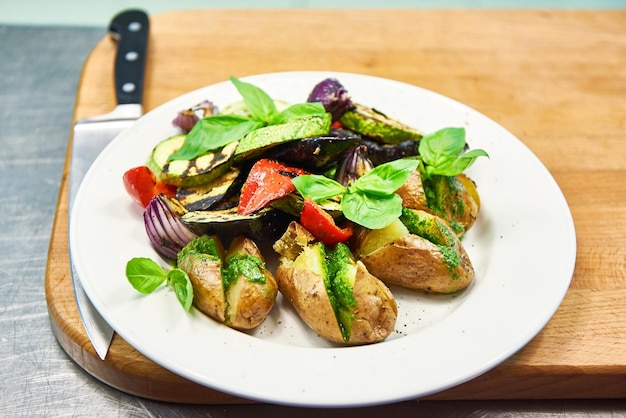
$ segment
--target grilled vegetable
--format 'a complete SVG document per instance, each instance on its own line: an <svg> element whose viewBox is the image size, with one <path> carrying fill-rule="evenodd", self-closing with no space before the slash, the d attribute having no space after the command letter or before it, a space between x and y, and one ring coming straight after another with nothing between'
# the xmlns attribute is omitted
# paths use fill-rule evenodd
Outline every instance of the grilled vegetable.
<svg viewBox="0 0 626 418"><path fill-rule="evenodd" d="M245 182L241 191L239 203L237 210L240 215L249 215L256 212L261 209L268 206L271 202L295 191L295 187L292 182L292 178L308 173L302 169L287 166L276 161L264 158L257 161L252 167Z"/></svg>
<svg viewBox="0 0 626 418"><path fill-rule="evenodd" d="M191 160L178 160L168 161L169 156L181 147L185 139L185 135L181 134L169 138L161 142L154 148L149 161L147 165L163 183L184 187L191 187L206 183L218 177L227 171L230 167L232 163L232 158L237 147L237 142L230 143L218 151L213 152L209 152Z"/></svg>
<svg viewBox="0 0 626 418"><path fill-rule="evenodd" d="M263 127L252 131L240 140L235 153L235 161L248 160L257 157L264 152L269 149L280 144L303 138L311 137L328 134L330 129L331 119L330 114L326 113L322 116L312 116L289 120L285 123Z"/></svg>
<svg viewBox="0 0 626 418"><path fill-rule="evenodd" d="M338 182L347 187L356 181L360 177L369 171L374 168L374 166L369 158L368 158L366 145L358 145L349 152L348 152L339 166L335 174L335 178Z"/></svg>
<svg viewBox="0 0 626 418"><path fill-rule="evenodd" d="M419 140L411 139L395 144L382 144L376 141L363 139L361 143L367 147L367 154L369 158L375 166L397 159L418 155Z"/></svg>
<svg viewBox="0 0 626 418"><path fill-rule="evenodd" d="M158 180L152 171L146 166L140 166L129 169L123 174L123 183L128 194L139 204L145 208L156 195L164 194L170 197L174 197L176 192L176 187L164 183Z"/></svg>
<svg viewBox="0 0 626 418"><path fill-rule="evenodd" d="M355 345L382 341L393 331L397 315L397 305L389 289L379 280L368 272L361 262L355 261L347 246L339 243L333 250L320 242L316 242L313 236L298 223L293 222L280 240L275 243L274 248L280 255L276 275L280 292L287 298L304 322L321 337L335 343Z"/></svg>
<svg viewBox="0 0 626 418"><path fill-rule="evenodd" d="M241 169L233 167L220 176L209 182L198 186L185 188L177 188L176 197L185 208L190 211L203 210L207 210L217 203L222 201L235 194L238 194L244 180L241 175Z"/></svg>
<svg viewBox="0 0 626 418"><path fill-rule="evenodd" d="M214 104L207 100L206 100L192 107L179 112L172 122L173 125L179 127L183 132L188 133L198 121L201 118L218 113L218 109Z"/></svg>
<svg viewBox="0 0 626 418"><path fill-rule="evenodd" d="M346 110L352 107L352 103L348 92L342 84L336 78L327 78L316 85L311 92L307 100L309 102L318 102L322 103L327 112L331 113L333 121L337 121L344 114Z"/></svg>
<svg viewBox="0 0 626 418"><path fill-rule="evenodd" d="M176 199L169 198L164 195L158 195L150 201L143 214L145 228L148 236L155 250L165 257L172 259L176 259L177 253L193 239L198 236L179 219L186 211Z"/></svg>
<svg viewBox="0 0 626 418"><path fill-rule="evenodd" d="M290 165L295 165L311 171L320 171L325 169L341 159L347 151L354 147L361 139L360 135L354 132L344 129L331 129L327 135L305 138L276 146L265 153L264 157L274 159Z"/></svg>
<svg viewBox="0 0 626 418"><path fill-rule="evenodd" d="M355 104L353 108L345 112L339 120L345 127L358 133L364 136L372 138L384 143L391 144L397 144L407 140L418 140L423 136L421 132L397 120L392 118L377 110L360 104Z"/></svg>
<svg viewBox="0 0 626 418"><path fill-rule="evenodd" d="M349 222L346 227L339 227L331 215L326 212L323 208L312 200L313 199L305 199L300 217L300 222L304 228L308 230L317 240L322 242L327 245L333 246L340 242L344 243L349 240L353 233L352 225Z"/></svg>
<svg viewBox="0 0 626 418"><path fill-rule="evenodd" d="M278 209L295 217L300 218L304 204L304 198L298 193L291 193L271 203L271 207ZM342 216L341 203L339 198L334 198L332 199L327 199L317 203L323 210L334 218L338 218Z"/></svg>
<svg viewBox="0 0 626 418"><path fill-rule="evenodd" d="M188 228L199 235L204 234L217 235L226 242L235 236L243 235L256 240L270 240L278 238L283 232L293 217L279 210L271 208L265 208L251 215L241 215L237 213L237 207L220 210L196 211L187 212L179 218Z"/></svg>

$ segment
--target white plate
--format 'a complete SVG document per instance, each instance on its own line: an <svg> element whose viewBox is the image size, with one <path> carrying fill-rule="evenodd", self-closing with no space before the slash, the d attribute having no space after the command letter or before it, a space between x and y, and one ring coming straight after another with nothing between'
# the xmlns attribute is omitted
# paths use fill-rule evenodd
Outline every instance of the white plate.
<svg viewBox="0 0 626 418"><path fill-rule="evenodd" d="M159 259L145 234L140 208L129 199L122 185L122 174L129 168L143 164L157 142L177 132L170 122L178 111L208 98L220 107L241 99L233 85L228 81L185 94L148 113L107 147L90 169L78 193L70 225L70 248L85 290L98 310L121 337L151 360L184 377L220 391L255 400L283 404L320 407L373 405L417 398L463 383L493 368L520 349L540 331L558 308L572 278L576 249L575 231L569 208L557 184L539 160L511 133L481 114L453 100L411 85L364 75L323 72L289 72L248 77L244 79L264 89L275 99L303 103L314 85L328 76L339 78L356 102L371 106L428 133L444 127L465 126L470 147L486 149L491 159L481 158L467 172L477 182L483 205L479 219L463 241L476 269L476 279L468 289L453 296L429 296L394 288L400 310L395 332L383 343L357 347L335 347L311 333L279 296L275 309L259 330L246 334L220 325L193 309L188 314L182 309L172 290L163 288L148 296L139 294L128 283L124 273L127 260L142 256Z"/></svg>

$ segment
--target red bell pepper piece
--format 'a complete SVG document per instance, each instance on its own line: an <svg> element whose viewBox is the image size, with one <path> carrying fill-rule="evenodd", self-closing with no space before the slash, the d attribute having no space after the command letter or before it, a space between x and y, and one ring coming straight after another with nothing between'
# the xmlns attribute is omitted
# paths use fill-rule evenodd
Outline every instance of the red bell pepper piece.
<svg viewBox="0 0 626 418"><path fill-rule="evenodd" d="M323 209L313 200L309 198L305 198L303 207L300 218L301 225L311 233L317 240L322 242L327 245L335 245L340 242L346 242L353 234L353 230L351 224L344 228L337 226L332 216Z"/></svg>
<svg viewBox="0 0 626 418"><path fill-rule="evenodd" d="M153 198L159 194L164 194L170 197L174 197L176 193L176 186L168 185L158 180L152 171L146 166L139 166L130 169L125 172L123 176L123 182L126 190L133 199L136 202L145 208Z"/></svg>
<svg viewBox="0 0 626 418"><path fill-rule="evenodd" d="M295 191L295 187L292 182L292 178L308 173L300 168L287 166L274 160L268 159L260 159L253 165L243 186L240 195L240 200L238 206L238 214L245 215L251 214L269 205L270 203Z"/></svg>

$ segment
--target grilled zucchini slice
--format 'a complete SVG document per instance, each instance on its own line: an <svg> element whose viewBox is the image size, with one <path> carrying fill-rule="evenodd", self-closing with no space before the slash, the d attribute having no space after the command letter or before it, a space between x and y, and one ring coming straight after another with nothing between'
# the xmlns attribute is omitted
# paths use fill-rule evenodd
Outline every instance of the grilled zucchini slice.
<svg viewBox="0 0 626 418"><path fill-rule="evenodd" d="M203 184L211 181L225 173L231 167L234 154L237 147L237 142L230 143L218 151L209 152L191 160L178 160L168 161L169 156L181 147L185 139L186 134L179 134L164 140L155 146L147 164L147 165L163 183L183 187L191 187Z"/></svg>
<svg viewBox="0 0 626 418"><path fill-rule="evenodd" d="M420 131L386 115L378 110L359 104L355 103L353 108L345 112L340 121L345 127L367 137L372 138L384 143L391 144L397 144L409 140L419 140L424 136Z"/></svg>

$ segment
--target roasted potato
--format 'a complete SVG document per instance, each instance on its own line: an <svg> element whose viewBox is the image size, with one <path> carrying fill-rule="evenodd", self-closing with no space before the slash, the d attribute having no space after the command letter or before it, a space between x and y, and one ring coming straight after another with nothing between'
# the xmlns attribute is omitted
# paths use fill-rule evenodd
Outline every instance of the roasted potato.
<svg viewBox="0 0 626 418"><path fill-rule="evenodd" d="M255 278L247 276L245 268L235 270L234 282L226 290L226 302L225 323L233 328L242 329L251 329L262 323L272 309L278 292L277 281L267 268L261 252L251 239L243 237L237 237L232 242L226 257L226 264L227 270L232 271L234 263L241 262L236 259L243 256L244 260L251 255L262 263L256 265L261 275Z"/></svg>
<svg viewBox="0 0 626 418"><path fill-rule="evenodd" d="M424 181L417 169L402 187L397 190L403 201L403 206L413 209L427 211L437 215L448 222L457 236L461 237L472 227L476 220L480 209L480 199L474 182L464 174L453 176L445 176L435 175Z"/></svg>
<svg viewBox="0 0 626 418"><path fill-rule="evenodd" d="M194 291L194 307L217 321L236 329L244 330L253 328L262 323L273 307L278 291L277 281L266 267L261 253L253 241L243 237L238 237L233 240L226 256L220 239L215 236L202 236L195 239L179 253L178 267L187 273Z"/></svg>
<svg viewBox="0 0 626 418"><path fill-rule="evenodd" d="M177 263L179 268L187 273L192 285L194 293L193 305L200 311L219 322L223 323L225 319L226 304L224 286L221 274L225 252L221 241L216 237L203 236L194 240L184 248L178 255Z"/></svg>
<svg viewBox="0 0 626 418"><path fill-rule="evenodd" d="M404 208L401 217L385 228L377 230L368 230L364 229L357 234L354 244L357 257L367 268L370 272L388 285L396 285L412 289L440 293L450 293L458 291L468 286L474 278L474 269L466 252L459 239L446 221L429 212Z"/></svg>
<svg viewBox="0 0 626 418"><path fill-rule="evenodd" d="M276 272L279 290L292 305L305 323L321 337L335 343L354 345L371 343L384 340L394 329L398 311L393 295L383 283L371 274L361 262L355 261L347 246L339 244L332 250L320 242L316 242L313 236L297 222L292 222L281 239L274 244L274 249L280 255Z"/></svg>

